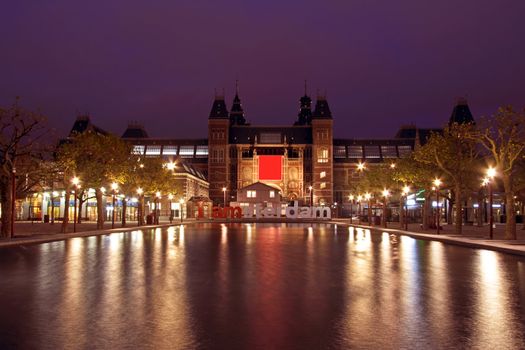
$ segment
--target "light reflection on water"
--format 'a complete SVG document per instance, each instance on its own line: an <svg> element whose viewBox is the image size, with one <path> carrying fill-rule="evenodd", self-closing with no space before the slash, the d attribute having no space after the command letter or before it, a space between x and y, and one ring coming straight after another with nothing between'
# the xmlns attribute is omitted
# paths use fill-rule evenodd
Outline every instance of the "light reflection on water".
<svg viewBox="0 0 525 350"><path fill-rule="evenodd" d="M293 224L199 224L194 226L175 226L162 230L136 231L0 250L0 301L0 348L18 347L61 348L152 348L158 349L227 348L514 348L525 348L525 259L483 250L473 250L353 227Z"/></svg>

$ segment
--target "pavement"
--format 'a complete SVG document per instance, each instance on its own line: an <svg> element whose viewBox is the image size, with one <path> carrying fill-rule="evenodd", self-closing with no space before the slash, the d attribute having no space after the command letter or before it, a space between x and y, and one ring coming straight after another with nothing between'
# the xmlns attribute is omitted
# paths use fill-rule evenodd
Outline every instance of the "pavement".
<svg viewBox="0 0 525 350"><path fill-rule="evenodd" d="M421 228L421 224L408 224L408 230L401 229L399 223L388 223L386 228L379 226L372 226L360 224L354 220L352 226L408 236L419 239L439 241L445 243L480 249L485 249L525 256L525 230L523 224L517 224L517 240L504 240L504 224L496 224L494 231L494 239L489 239L489 225L484 225L480 227L476 226L463 226L462 235L455 234L455 229L453 225L442 225L439 236L436 229L424 230ZM350 225L350 219L335 219L331 221L338 224Z"/></svg>

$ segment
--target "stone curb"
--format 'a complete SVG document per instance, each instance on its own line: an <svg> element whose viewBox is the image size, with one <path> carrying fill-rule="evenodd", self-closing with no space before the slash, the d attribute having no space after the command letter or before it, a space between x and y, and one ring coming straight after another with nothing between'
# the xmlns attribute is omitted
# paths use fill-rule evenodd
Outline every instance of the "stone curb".
<svg viewBox="0 0 525 350"><path fill-rule="evenodd" d="M367 229L376 230L397 234L419 239L433 241L438 241L444 243L478 249L486 249L516 255L525 256L525 244L520 248L516 248L509 246L509 244L500 240L496 241L492 241L484 239L480 239L480 241L473 241L469 238L455 237L450 237L447 235L428 234L409 231L405 231L400 229L386 228L381 227L355 224L350 225L348 222L331 221L331 223L340 225L351 226Z"/></svg>
<svg viewBox="0 0 525 350"><path fill-rule="evenodd" d="M72 238L82 237L97 236L121 232L127 232L146 229L163 228L173 226L179 226L180 222L176 223L167 223L156 225L132 226L121 228L98 230L85 231L73 233L59 233L46 235L42 237L33 236L25 238L15 238L12 240L0 241L0 248L5 247L11 247L21 245L45 243L66 240ZM182 224L187 225L195 222L185 222Z"/></svg>

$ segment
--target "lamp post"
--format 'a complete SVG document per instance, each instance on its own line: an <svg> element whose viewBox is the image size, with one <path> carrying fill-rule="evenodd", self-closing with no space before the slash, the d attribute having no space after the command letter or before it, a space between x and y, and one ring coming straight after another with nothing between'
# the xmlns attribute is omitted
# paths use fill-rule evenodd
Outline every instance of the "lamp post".
<svg viewBox="0 0 525 350"><path fill-rule="evenodd" d="M142 198L143 190L142 188L138 188L137 191L138 196L139 196L138 200L139 200L137 220L137 226L139 226L141 225L142 217Z"/></svg>
<svg viewBox="0 0 525 350"><path fill-rule="evenodd" d="M170 224L171 224L173 220L172 209L172 205L173 195L171 194L168 195L169 203L169 218Z"/></svg>
<svg viewBox="0 0 525 350"><path fill-rule="evenodd" d="M363 195L359 195L357 196L358 210L358 222L360 226L361 224L361 202L363 197L361 196Z"/></svg>
<svg viewBox="0 0 525 350"><path fill-rule="evenodd" d="M403 193L404 201L404 209L405 213L404 218L404 223L400 223L403 228L403 224L406 232L408 229L408 202L407 204L408 199L408 195L410 191L410 190L409 186L404 186L402 193Z"/></svg>
<svg viewBox="0 0 525 350"><path fill-rule="evenodd" d="M118 185L115 181L111 184L112 194L112 229L114 228L115 220L115 214L116 210L115 206L116 198L116 194L118 190Z"/></svg>
<svg viewBox="0 0 525 350"><path fill-rule="evenodd" d="M440 232L440 216L439 197L439 188L441 184L442 183L440 179L436 178L433 182L436 193L436 227L437 233L439 236ZM458 202L457 205L460 205Z"/></svg>
<svg viewBox="0 0 525 350"><path fill-rule="evenodd" d="M179 201L180 205L180 219L182 225L183 222L183 208L184 200L182 197Z"/></svg>
<svg viewBox="0 0 525 350"><path fill-rule="evenodd" d="M368 204L367 214L368 218L368 223L370 226L372 225L371 220L372 213L371 206L371 194L369 193L365 193L365 199L367 200Z"/></svg>
<svg viewBox="0 0 525 350"><path fill-rule="evenodd" d="M71 181L74 187L74 213L73 232L76 232L77 214L77 204L78 190L80 181L78 177L74 177Z"/></svg>
<svg viewBox="0 0 525 350"><path fill-rule="evenodd" d="M310 185L309 187L310 195L310 206L313 206L313 186Z"/></svg>
<svg viewBox="0 0 525 350"><path fill-rule="evenodd" d="M159 214L160 212L158 208L158 203L161 198L161 192L157 190L154 203L155 204L154 209L154 223L158 225L159 223Z"/></svg>
<svg viewBox="0 0 525 350"><path fill-rule="evenodd" d="M496 176L496 172L495 168L491 167L490 166L487 170L487 184L489 195L489 236L492 241L493 237L493 224L494 220L493 215L493 194L492 181L495 176Z"/></svg>
<svg viewBox="0 0 525 350"><path fill-rule="evenodd" d="M349 195L350 207L350 224L352 224L353 218L353 205L354 197L353 195Z"/></svg>
<svg viewBox="0 0 525 350"><path fill-rule="evenodd" d="M225 187L222 188L223 194L223 207L226 208L226 194L227 188Z"/></svg>
<svg viewBox="0 0 525 350"><path fill-rule="evenodd" d="M386 214L387 206L387 199L389 195L390 194L388 189L385 188L382 192L383 198L383 221L383 227L387 228L387 218Z"/></svg>
<svg viewBox="0 0 525 350"><path fill-rule="evenodd" d="M11 213L10 232L11 238L13 238L15 233L14 226L15 217L16 205L16 169L14 166L12 170L11 185Z"/></svg>

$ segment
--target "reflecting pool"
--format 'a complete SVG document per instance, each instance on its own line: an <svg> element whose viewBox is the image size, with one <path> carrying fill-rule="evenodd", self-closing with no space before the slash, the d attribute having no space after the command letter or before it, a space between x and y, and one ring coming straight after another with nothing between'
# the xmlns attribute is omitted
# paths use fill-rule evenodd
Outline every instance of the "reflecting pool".
<svg viewBox="0 0 525 350"><path fill-rule="evenodd" d="M234 349L401 348L485 348L512 349L525 348L525 258L483 250L477 250L372 231L325 224L196 224L161 229L121 233L42 244L0 249L0 348L85 349L179 349L206 348Z"/></svg>

